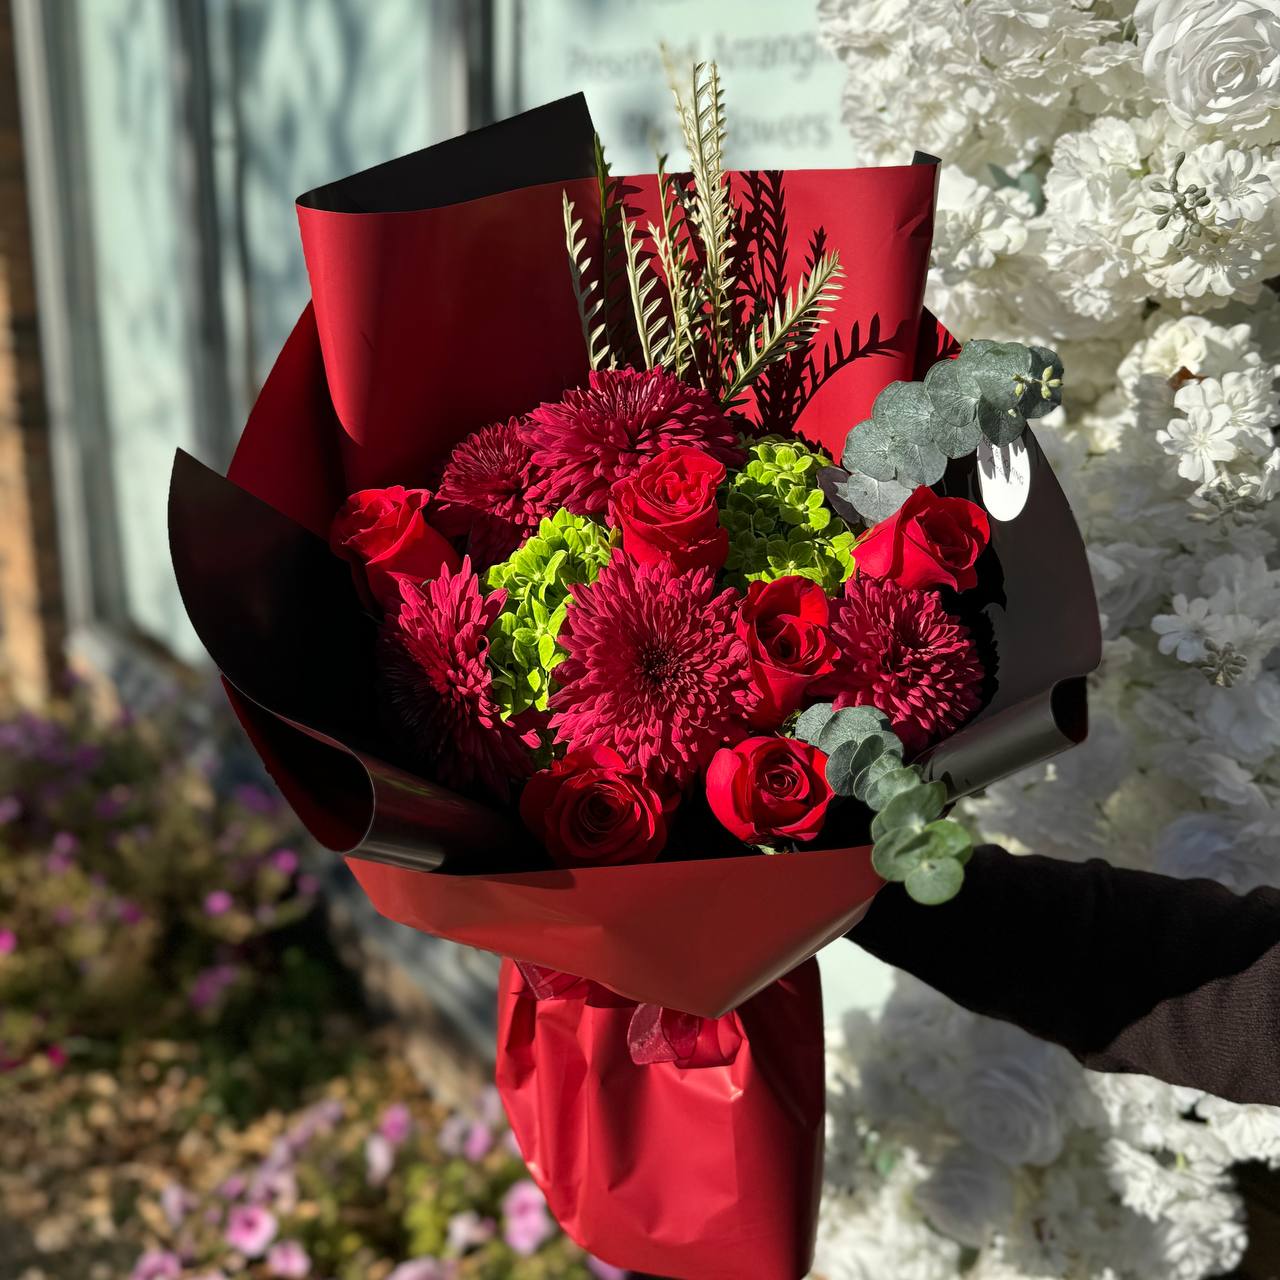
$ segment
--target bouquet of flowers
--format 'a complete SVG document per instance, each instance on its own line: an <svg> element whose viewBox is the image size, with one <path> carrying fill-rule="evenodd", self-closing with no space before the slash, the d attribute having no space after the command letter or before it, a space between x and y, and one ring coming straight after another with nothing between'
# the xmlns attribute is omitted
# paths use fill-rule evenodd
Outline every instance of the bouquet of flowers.
<svg viewBox="0 0 1280 1280"><path fill-rule="evenodd" d="M900 881L920 903L942 903L959 889L971 838L945 811L951 800L1084 737L1083 677L1098 661L1097 617L1079 534L1027 423L1059 403L1063 367L1050 350L976 340L960 350L922 307L937 163L855 171L726 172L724 100L715 66L700 66L675 95L690 171L613 176L580 98L571 98L307 194L298 205L314 297L262 391L226 480L180 455L169 511L174 565L192 621L223 673L231 702L280 787L319 841L341 852L374 904L393 920L508 956L500 988L498 1079L521 1150L567 1232L609 1262L672 1276L802 1276L811 1257L823 1132L821 1003L813 952L852 927L884 881Z"/></svg>

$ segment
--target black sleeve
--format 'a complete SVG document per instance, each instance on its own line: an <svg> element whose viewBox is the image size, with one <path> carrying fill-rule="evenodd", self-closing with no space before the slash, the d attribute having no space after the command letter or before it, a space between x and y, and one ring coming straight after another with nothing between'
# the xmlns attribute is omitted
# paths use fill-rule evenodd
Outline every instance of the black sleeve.
<svg viewBox="0 0 1280 1280"><path fill-rule="evenodd" d="M1266 887L1241 896L1211 881L1178 879L1113 867L1099 859L1077 864L1039 856L1013 856L992 845L975 850L960 895L941 907L915 905L897 884L884 888L849 937L873 955L916 976L971 1011L1001 1019L1066 1048L1085 1066L1098 1070L1142 1073L1241 1102L1280 1104L1280 892Z"/></svg>

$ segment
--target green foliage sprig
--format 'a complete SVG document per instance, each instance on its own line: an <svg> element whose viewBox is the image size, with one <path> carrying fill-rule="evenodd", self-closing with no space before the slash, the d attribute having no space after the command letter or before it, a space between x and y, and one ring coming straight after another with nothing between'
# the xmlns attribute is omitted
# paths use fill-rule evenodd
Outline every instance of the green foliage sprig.
<svg viewBox="0 0 1280 1280"><path fill-rule="evenodd" d="M769 581L792 573L819 582L829 594L852 574L854 536L843 521L831 512L817 483L819 473L830 464L825 455L799 441L772 438L749 445L747 465L733 475L720 493L721 523L730 535L726 568L729 583L742 589L749 580Z"/></svg>
<svg viewBox="0 0 1280 1280"><path fill-rule="evenodd" d="M637 363L646 368L663 367L702 386L732 408L751 384L769 366L802 352L813 340L839 290L842 271L836 252L818 254L796 288L763 305L748 321L735 316L735 238L738 219L724 160L727 125L724 94L715 63L695 63L685 87L670 75L677 114L690 161L691 185L667 173L665 156L658 159L659 218L642 233L626 208L624 190L613 176L597 137L596 162L602 249L598 261L590 254L573 203L564 195L564 221L572 285L592 369Z"/></svg>
<svg viewBox="0 0 1280 1280"><path fill-rule="evenodd" d="M871 418L849 431L841 461L849 476L835 491L871 524L890 517L917 486L934 484L942 478L948 460L972 453L984 438L997 446L1009 445L1023 433L1028 420L1048 413L1061 402L1063 365L1057 354L1045 348L978 340L966 344L956 359L936 362L921 382L894 382L875 399Z"/></svg>
<svg viewBox="0 0 1280 1280"><path fill-rule="evenodd" d="M495 695L505 715L515 715L532 708L547 709L551 673L566 655L555 641L563 624L573 586L593 582L613 552L610 531L595 522L562 509L541 521L538 533L527 540L511 557L487 570L487 587L507 590L507 601L489 631L489 660Z"/></svg>
<svg viewBox="0 0 1280 1280"><path fill-rule="evenodd" d="M826 777L834 792L864 802L875 814L871 824L873 868L886 880L902 882L911 898L927 906L950 900L962 886L964 865L972 854L972 839L962 824L942 817L947 791L942 781L927 782L918 766L903 763L903 747L883 713L867 705L836 710L829 702L810 706L798 719L793 734L828 754Z"/></svg>

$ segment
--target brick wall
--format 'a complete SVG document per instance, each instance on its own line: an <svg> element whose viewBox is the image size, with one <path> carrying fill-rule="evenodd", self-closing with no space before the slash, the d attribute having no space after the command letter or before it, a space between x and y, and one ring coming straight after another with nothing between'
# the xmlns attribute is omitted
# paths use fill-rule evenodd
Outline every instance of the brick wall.
<svg viewBox="0 0 1280 1280"><path fill-rule="evenodd" d="M40 703L58 683L63 661L65 623L57 543L49 433L38 336L37 311L10 0L0 0L0 674L15 696L25 703Z"/></svg>

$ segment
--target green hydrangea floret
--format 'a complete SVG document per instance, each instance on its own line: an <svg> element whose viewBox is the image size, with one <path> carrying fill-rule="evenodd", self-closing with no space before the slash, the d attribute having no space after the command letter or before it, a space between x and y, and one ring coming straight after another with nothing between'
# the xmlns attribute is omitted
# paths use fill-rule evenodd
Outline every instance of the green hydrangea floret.
<svg viewBox="0 0 1280 1280"><path fill-rule="evenodd" d="M827 505L818 483L819 472L832 463L824 454L796 440L766 439L749 446L747 463L720 492L721 524L729 532L728 583L741 589L752 580L770 581L786 575L798 575L818 582L831 594L852 574L854 533Z"/></svg>
<svg viewBox="0 0 1280 1280"><path fill-rule="evenodd" d="M613 551L610 531L598 523L562 509L541 521L538 531L506 560L489 568L486 578L488 588L507 590L505 606L489 630L489 661L495 697L508 717L532 708L546 710L550 691L550 674L566 654L556 641L566 615L572 586L593 582Z"/></svg>

